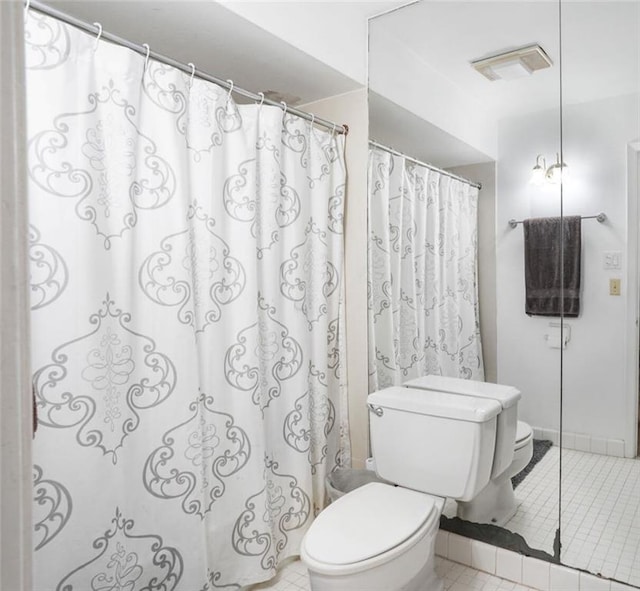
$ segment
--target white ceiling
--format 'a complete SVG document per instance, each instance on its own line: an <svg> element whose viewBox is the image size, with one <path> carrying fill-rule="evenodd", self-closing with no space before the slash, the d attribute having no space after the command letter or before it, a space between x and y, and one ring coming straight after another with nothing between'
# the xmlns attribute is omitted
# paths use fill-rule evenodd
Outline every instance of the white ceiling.
<svg viewBox="0 0 640 591"><path fill-rule="evenodd" d="M100 22L104 30L139 44L148 43L153 50L184 63L192 62L201 70L222 79L232 79L236 85L255 92L271 90L298 98L294 103L305 103L350 91L362 86L365 78L367 18L406 1L354 2L267 2L217 2L210 0L137 1L131 0L44 0L48 5L89 23ZM340 35L333 39L333 21ZM362 34L349 36L343 32L350 30ZM361 62L362 80L357 79L360 74L357 65Z"/></svg>
<svg viewBox="0 0 640 591"><path fill-rule="evenodd" d="M432 114L438 113L438 88L454 89L460 95L467 97L467 115L477 113L480 121L492 121L495 136L500 121L506 118L552 109L550 116L558 117L560 102L564 106L639 92L640 0L630 0L597 2L568 0L494 1L424 0L371 21L370 46L374 55L376 46L385 49L369 65L372 81L395 80L385 91L382 84L379 92L393 94L395 104L373 99L370 124L373 135L382 142L393 142L394 147L445 167L469 162L474 156L473 149L454 131L437 127ZM470 61L534 43L541 44L555 65L525 78L509 81L488 81L470 66ZM410 76L412 83L403 95L393 91L400 85L397 76L404 60L407 65L401 76ZM421 109L420 118L411 115L407 110ZM395 121L402 126L399 133L388 121ZM479 154L476 162L486 161L488 156ZM450 112L451 104L439 105ZM418 104L415 100L416 94L422 98ZM439 138L432 142L425 138ZM562 61L562 85L560 74Z"/></svg>
<svg viewBox="0 0 640 591"><path fill-rule="evenodd" d="M373 26L394 37L424 62L441 73L450 81L482 101L502 117L558 107L560 88L560 49L559 2L486 1L464 2L427 0L373 20ZM639 1L568 2L562 1L562 87L564 104L587 102L638 91ZM532 76L511 81L488 81L469 66L470 61L533 43L541 45L554 62L554 67L536 72Z"/></svg>
<svg viewBox="0 0 640 591"><path fill-rule="evenodd" d="M226 7L291 44L364 85L367 79L367 52L368 18L398 6L408 4L407 0L361 0L357 1L295 0L279 1L222 0Z"/></svg>

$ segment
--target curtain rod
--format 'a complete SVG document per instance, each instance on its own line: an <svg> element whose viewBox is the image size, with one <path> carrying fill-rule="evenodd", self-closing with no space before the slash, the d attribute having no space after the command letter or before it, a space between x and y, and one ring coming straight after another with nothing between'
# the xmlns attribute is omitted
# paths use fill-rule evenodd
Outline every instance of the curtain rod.
<svg viewBox="0 0 640 591"><path fill-rule="evenodd" d="M596 219L599 223L603 223L608 219L605 213L602 212L596 215L586 216L580 216L582 220L587 219ZM511 228L516 228L518 224L522 224L525 220L519 220L511 219L507 222Z"/></svg>
<svg viewBox="0 0 640 591"><path fill-rule="evenodd" d="M382 150L404 158L419 165L444 175L460 181L478 189L482 188L481 183L474 182L455 174L425 162L416 159L394 149L372 140L370 140L369 144Z"/></svg>
<svg viewBox="0 0 640 591"><path fill-rule="evenodd" d="M32 9L73 26L93 35L98 35L101 40L103 39L127 48L141 55L146 58L148 53L149 58L173 67L189 74L222 87L244 97L283 109L283 104L267 98L263 95L254 93L238 87L228 82L196 69L192 69L189 64L185 64L151 50L147 51L147 47L130 41L103 30L101 26L97 27L36 0L26 0L25 5L26 10ZM284 104L285 111L341 134L347 135L349 130L346 124L340 125Z"/></svg>

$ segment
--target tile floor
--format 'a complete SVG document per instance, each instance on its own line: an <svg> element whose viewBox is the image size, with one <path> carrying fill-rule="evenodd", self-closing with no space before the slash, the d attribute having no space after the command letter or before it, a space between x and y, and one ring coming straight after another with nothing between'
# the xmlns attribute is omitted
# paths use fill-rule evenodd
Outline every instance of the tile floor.
<svg viewBox="0 0 640 591"><path fill-rule="evenodd" d="M601 455L581 451L564 449L563 454L561 559L563 564L640 587L640 460ZM531 547L552 553L555 531L558 526L558 484L560 449L554 445L516 490L519 505L517 513L506 525L507 529L522 534Z"/></svg>
<svg viewBox="0 0 640 591"><path fill-rule="evenodd" d="M499 578L463 565L452 562L448 560L436 557L436 571L443 580L445 591L536 591L531 588ZM267 590L272 591L310 591L306 567L298 560L287 562L279 572L277 577L271 581L250 587L247 591ZM368 591L352 589L348 591Z"/></svg>
<svg viewBox="0 0 640 591"><path fill-rule="evenodd" d="M306 568L300 560L296 559L288 559L280 568L275 578L267 582L251 586L245 589L245 591L257 591L261 590L278 591L309 591L309 580Z"/></svg>
<svg viewBox="0 0 640 591"><path fill-rule="evenodd" d="M601 455L567 449L563 452L562 501L562 564L640 587L640 460ZM560 450L554 445L515 491L519 504L516 514L505 526L508 530L521 534L530 546L553 554L553 542L558 522L558 486ZM444 510L455 515L455 503L448 503Z"/></svg>
<svg viewBox="0 0 640 591"><path fill-rule="evenodd" d="M520 584L509 581L469 567L440 558L436 557L436 570L439 576L443 579L445 591L535 591L534 589Z"/></svg>
<svg viewBox="0 0 640 591"><path fill-rule="evenodd" d="M559 455L559 447L553 446L538 463L529 475L520 483L515 492L518 503L518 508L516 514L504 527L508 530L522 535L532 548L539 549L553 555L553 544L558 524ZM456 501L448 500L445 505L443 513L450 518L456 515Z"/></svg>
<svg viewBox="0 0 640 591"><path fill-rule="evenodd" d="M517 512L504 527L510 531L518 533L524 537L530 547L543 550L549 554L553 555L553 545L558 525L559 457L559 447L553 445L545 455L514 491L519 504Z"/></svg>
<svg viewBox="0 0 640 591"><path fill-rule="evenodd" d="M640 460L607 456L572 450L563 450L562 500L562 563L579 568L640 587Z"/></svg>

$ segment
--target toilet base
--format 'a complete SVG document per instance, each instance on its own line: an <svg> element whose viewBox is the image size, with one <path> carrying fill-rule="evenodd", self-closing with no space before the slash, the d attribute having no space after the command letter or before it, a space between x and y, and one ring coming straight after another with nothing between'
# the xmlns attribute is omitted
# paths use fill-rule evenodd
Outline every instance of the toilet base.
<svg viewBox="0 0 640 591"><path fill-rule="evenodd" d="M443 591L444 587L443 582L437 575L434 569L434 564L432 559L425 567L414 579L411 586L407 586L403 587L402 591Z"/></svg>
<svg viewBox="0 0 640 591"><path fill-rule="evenodd" d="M524 436L518 440L518 445L514 451L511 465L501 474L496 478L492 479L482 491L469 501L465 502L459 501L458 505L457 514L461 519L475 523L496 525L502 527L514 516L517 510L517 504L511 478L523 470L529 463L533 455L533 438L531 428L524 423L518 422L519 427L524 432Z"/></svg>
<svg viewBox="0 0 640 591"><path fill-rule="evenodd" d="M503 526L514 516L517 510L517 504L510 478L506 476L495 481L490 481L484 489L469 502L458 501L457 516L464 520L476 523L482 523Z"/></svg>

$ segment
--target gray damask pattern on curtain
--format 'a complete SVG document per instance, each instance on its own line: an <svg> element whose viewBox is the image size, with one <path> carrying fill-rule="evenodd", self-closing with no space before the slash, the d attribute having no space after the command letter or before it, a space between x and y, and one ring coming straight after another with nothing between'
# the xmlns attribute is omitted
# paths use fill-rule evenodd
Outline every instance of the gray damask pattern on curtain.
<svg viewBox="0 0 640 591"><path fill-rule="evenodd" d="M41 424L34 445L35 591L84 591L129 590L196 591L229 590L270 578L281 559L298 553L300 540L324 501L323 476L337 465L349 463L342 323L343 198L345 178L343 138L315 128L277 108L235 104L227 91L140 56L96 39L47 17L30 12L27 23L30 209L34 384Z"/></svg>
<svg viewBox="0 0 640 591"><path fill-rule="evenodd" d="M432 374L483 380L484 374L479 326L477 274L477 188L372 146L369 155L369 313L369 391L401 383L415 377Z"/></svg>

